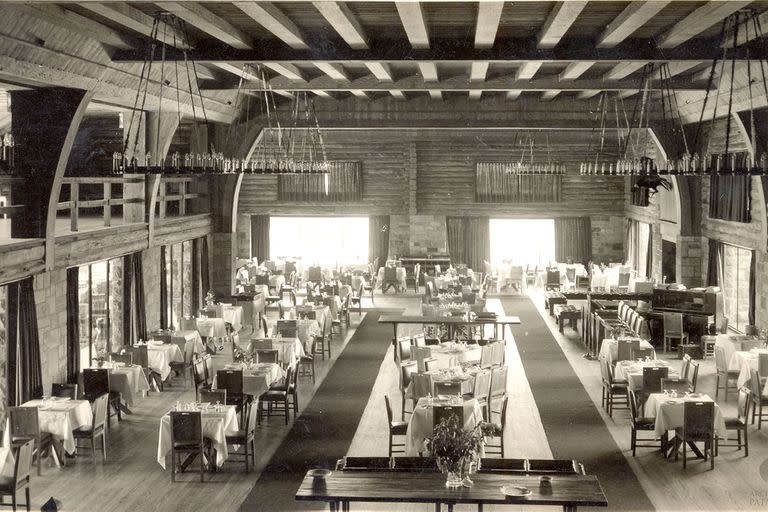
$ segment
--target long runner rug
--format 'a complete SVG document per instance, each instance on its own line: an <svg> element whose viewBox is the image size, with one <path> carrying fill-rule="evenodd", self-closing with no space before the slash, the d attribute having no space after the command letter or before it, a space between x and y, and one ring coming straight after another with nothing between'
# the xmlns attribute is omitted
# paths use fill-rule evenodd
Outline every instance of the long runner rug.
<svg viewBox="0 0 768 512"><path fill-rule="evenodd" d="M527 297L500 297L506 315L519 315L522 324L512 327L515 340L554 458L576 459L584 464L588 473L597 475L604 489L611 510L654 510L652 504L607 428L601 416L533 302ZM629 435L629 425L627 421L627 435Z"/></svg>
<svg viewBox="0 0 768 512"><path fill-rule="evenodd" d="M382 310L375 310L367 313L342 352L302 413L294 422L290 430L241 506L242 511L277 511L318 509L320 504L294 501L294 496L307 470L316 467L332 468L336 460L347 453L364 411L383 360L391 343L392 326L385 324L378 324L378 319ZM270 421L282 421L281 417Z"/></svg>

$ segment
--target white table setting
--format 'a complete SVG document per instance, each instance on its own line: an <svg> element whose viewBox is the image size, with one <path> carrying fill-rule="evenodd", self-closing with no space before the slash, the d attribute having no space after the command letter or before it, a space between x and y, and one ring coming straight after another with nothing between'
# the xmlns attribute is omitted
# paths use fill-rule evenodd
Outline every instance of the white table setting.
<svg viewBox="0 0 768 512"><path fill-rule="evenodd" d="M160 375L162 380L166 380L171 373L170 362L184 362L184 355L181 351L178 345L171 343L167 344L156 340L150 340L147 344L148 366Z"/></svg>
<svg viewBox="0 0 768 512"><path fill-rule="evenodd" d="M257 397L266 391L274 383L285 377L286 374L279 364L269 363L231 363L224 366L224 370L241 370L243 373L243 393ZM215 374L212 384L212 389L217 389L217 377Z"/></svg>
<svg viewBox="0 0 768 512"><path fill-rule="evenodd" d="M675 397L666 395L663 393L651 393L645 403L643 416L651 418L655 418L655 428L654 433L658 438L671 430L682 427L684 423L684 404L686 401L705 402L714 402L708 395L699 393ZM715 435L725 439L726 433L725 422L719 406L715 403L714 408L714 431Z"/></svg>
<svg viewBox="0 0 768 512"><path fill-rule="evenodd" d="M607 338L602 340L599 355L600 359L606 359L612 366L618 355L618 339ZM644 349L649 349L653 350L652 359L656 361L657 356L654 348L649 341L637 338L633 338L632 340L639 340L639 348Z"/></svg>
<svg viewBox="0 0 768 512"><path fill-rule="evenodd" d="M91 427L93 420L93 412L90 402L86 400L72 400L68 398L54 397L43 400L36 399L23 403L21 407L38 407L39 428L43 432L51 433L55 439L61 443L65 451L69 454L73 454L76 448L73 430L83 427Z"/></svg>
<svg viewBox="0 0 768 512"><path fill-rule="evenodd" d="M478 345L471 345L455 342L445 342L440 344L428 346L430 353L430 357L437 360L441 366L448 367L456 366L461 363L475 361L480 361L482 352L482 347Z"/></svg>
<svg viewBox="0 0 768 512"><path fill-rule="evenodd" d="M759 353L768 354L768 349L752 349L748 351L734 351L729 362L729 370L740 371L737 381L739 387L747 385L750 379L750 369L758 370L759 364ZM763 391L768 390L768 379Z"/></svg>
<svg viewBox="0 0 768 512"><path fill-rule="evenodd" d="M660 368L664 367L669 368L667 378L679 378L680 376L678 371L670 366L668 362L663 360L654 360L649 359L642 361L629 361L625 360L617 363L614 370L614 376L615 380L627 380L629 389L635 391L643 389L643 369L647 367L650 368Z"/></svg>

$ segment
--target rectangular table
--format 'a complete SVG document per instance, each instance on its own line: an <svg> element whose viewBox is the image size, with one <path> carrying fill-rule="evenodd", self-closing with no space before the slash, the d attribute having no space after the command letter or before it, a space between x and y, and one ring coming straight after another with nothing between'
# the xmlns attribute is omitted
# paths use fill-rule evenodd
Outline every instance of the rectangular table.
<svg viewBox="0 0 768 512"><path fill-rule="evenodd" d="M209 408L202 411L202 426L203 436L211 440L212 446L216 451L216 465L220 467L226 459L228 455L226 440L226 435L236 433L239 428L235 406L222 405L220 411ZM171 450L170 441L171 434L170 425L170 415L166 413L161 417L159 431L157 461L163 469L166 469L165 455Z"/></svg>
<svg viewBox="0 0 768 512"><path fill-rule="evenodd" d="M470 320L465 318L457 317L426 316L410 315L382 315L377 322L382 323L388 323L393 325L393 346L398 335L398 328L399 324L444 324L449 326L449 328L459 326L481 326L490 325L494 326L494 338L499 338L498 333L498 327L501 326L502 330L502 337L504 337L506 326L520 324L520 319L516 316L498 316L495 318L477 318Z"/></svg>
<svg viewBox="0 0 768 512"><path fill-rule="evenodd" d="M259 363L255 364L250 368L245 367L239 363L231 363L224 366L225 370L243 370L243 393L257 397L269 389L270 385L285 377L285 372L278 364L270 363ZM217 377L215 374L212 383L212 389L217 389Z"/></svg>
<svg viewBox="0 0 768 512"><path fill-rule="evenodd" d="M428 399L425 397L421 397L415 406L407 427L405 453L410 456L417 456L426 451L424 438L432 434L434 427L433 413L434 407L444 405L448 406L453 404L448 400L442 401L434 398L432 407L427 405ZM483 421L482 409L477 400L473 398L460 403L463 407L464 429L469 430L473 429L479 421Z"/></svg>
<svg viewBox="0 0 768 512"><path fill-rule="evenodd" d="M618 356L618 340L610 338L607 338L602 341L599 352L600 359L606 359L611 365ZM647 340L637 339L639 342L639 348L649 349L653 350L652 358L657 359L656 353L654 347Z"/></svg>
<svg viewBox="0 0 768 512"><path fill-rule="evenodd" d="M380 470L364 471L336 471L324 480L316 480L309 476L305 477L295 496L295 500L327 502L331 511L337 511L340 504L342 510L348 510L350 502L364 502L397 503L401 502L446 504L451 512L455 504L494 505L519 505L528 506L541 505L562 506L564 511L574 511L579 506L608 507L608 501L595 475L551 475L551 491L542 493L539 489L539 475L529 475L486 473L472 474L474 486L451 490L445 487L445 476L438 472L404 472ZM507 497L499 490L506 485L524 486L532 490L532 494L526 497Z"/></svg>
<svg viewBox="0 0 768 512"><path fill-rule="evenodd" d="M626 361L621 361L615 366L614 373L615 380L627 380L629 389L633 391L638 391L643 389L643 368L648 367L664 367L668 368L668 374L667 378L676 379L680 377L679 372L675 369L670 367L666 361L652 361L648 362Z"/></svg>
<svg viewBox="0 0 768 512"><path fill-rule="evenodd" d="M59 398L55 400L50 399L45 407L42 400L36 399L24 403L21 407L38 407L39 431L51 433L57 441L61 442L65 451L70 454L74 453L76 448L73 434L73 430L83 427L91 427L93 420L93 414L90 402L86 400L68 400Z"/></svg>

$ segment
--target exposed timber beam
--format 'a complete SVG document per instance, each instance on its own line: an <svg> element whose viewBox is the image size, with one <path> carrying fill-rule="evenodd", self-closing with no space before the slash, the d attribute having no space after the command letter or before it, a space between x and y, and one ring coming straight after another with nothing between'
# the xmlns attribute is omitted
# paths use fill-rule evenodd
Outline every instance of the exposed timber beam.
<svg viewBox="0 0 768 512"><path fill-rule="evenodd" d="M584 90L577 94L577 99L584 100L589 99L597 95L601 92L599 89L592 89L590 90Z"/></svg>
<svg viewBox="0 0 768 512"><path fill-rule="evenodd" d="M298 81L303 81L304 78L300 70L295 65L288 63L264 63L264 66L269 68L289 80Z"/></svg>
<svg viewBox="0 0 768 512"><path fill-rule="evenodd" d="M136 32L148 37L152 35L153 25L154 21L153 17L125 3L114 3L106 4L91 2L77 4L83 8L105 18ZM173 27L165 25L157 30L157 38L169 45L178 45L178 47L183 47L187 37L180 31Z"/></svg>
<svg viewBox="0 0 768 512"><path fill-rule="evenodd" d="M611 22L610 22L597 41L597 48L610 48L622 42L630 36L670 3L669 0L648 1L642 0L632 2Z"/></svg>
<svg viewBox="0 0 768 512"><path fill-rule="evenodd" d="M369 62L365 64L371 72L378 80L391 82L393 79L391 71L389 65L384 63L378 62Z"/></svg>
<svg viewBox="0 0 768 512"><path fill-rule="evenodd" d="M332 27L352 49L368 49L368 40L362 27L357 19L345 3L323 1L321 2L312 2L315 7Z"/></svg>
<svg viewBox="0 0 768 512"><path fill-rule="evenodd" d="M574 62L569 64L564 71L560 73L559 78L561 80L573 80L578 78L590 68L594 65L594 62L586 61L582 61L580 62Z"/></svg>
<svg viewBox="0 0 768 512"><path fill-rule="evenodd" d="M438 76L437 65L434 63L426 62L422 62L418 65L421 74L425 81L438 81Z"/></svg>
<svg viewBox="0 0 768 512"><path fill-rule="evenodd" d="M538 46L541 48L555 48L567 31L575 21L588 2L572 0L565 2L557 2L548 17L543 27L538 36Z"/></svg>
<svg viewBox="0 0 768 512"><path fill-rule="evenodd" d="M271 3L267 2L233 2L234 5L255 21L292 48L297 49L307 49L308 46L297 26L279 9Z"/></svg>
<svg viewBox="0 0 768 512"><path fill-rule="evenodd" d="M252 42L250 36L241 31L222 18L216 15L212 12L198 3L192 2L157 2L158 6L174 14L185 21L222 42L234 48L243 50L252 48Z"/></svg>
<svg viewBox="0 0 768 512"><path fill-rule="evenodd" d="M432 89L433 90L429 90L429 94L432 99L435 100L442 100L442 94L440 90L436 90Z"/></svg>
<svg viewBox="0 0 768 512"><path fill-rule="evenodd" d="M364 99L370 99L370 98L365 91L353 89L349 91L352 95L353 95L359 98Z"/></svg>
<svg viewBox="0 0 768 512"><path fill-rule="evenodd" d="M543 63L542 61L531 61L523 63L523 65L518 68L516 75L517 80L531 80Z"/></svg>
<svg viewBox="0 0 768 512"><path fill-rule="evenodd" d="M240 68L227 63L217 63L216 66L223 70L247 81L262 84L266 89L267 83L258 76L240 67ZM283 91L273 91L277 94L289 98L293 96L291 93Z"/></svg>
<svg viewBox="0 0 768 512"><path fill-rule="evenodd" d="M518 89L516 90L509 90L506 94L506 99L509 100L517 100L519 97L522 91Z"/></svg>
<svg viewBox="0 0 768 512"><path fill-rule="evenodd" d="M476 48L491 48L495 41L498 30L501 15L504 5L504 1L499 1L493 2L479 2L474 42Z"/></svg>
<svg viewBox="0 0 768 512"><path fill-rule="evenodd" d="M550 90L548 91L544 91L541 96L541 100L544 101L550 101L554 99L561 91L557 90Z"/></svg>
<svg viewBox="0 0 768 512"><path fill-rule="evenodd" d="M338 80L349 80L346 72L340 64L328 63L321 63L319 62L314 65L322 71L331 78Z"/></svg>
<svg viewBox="0 0 768 512"><path fill-rule="evenodd" d="M404 29L412 47L416 49L422 49L429 48L430 42L421 4L418 2L413 2L397 1L395 4Z"/></svg>
<svg viewBox="0 0 768 512"><path fill-rule="evenodd" d="M705 30L718 23L722 22L726 17L751 3L749 0L731 0L729 1L711 1L700 7L694 11L663 34L658 39L658 47L666 49L673 48L690 39L696 36Z"/></svg>
<svg viewBox="0 0 768 512"><path fill-rule="evenodd" d="M620 80L641 69L647 64L647 62L641 61L631 61L619 63L615 66L604 75L604 79L609 80Z"/></svg>

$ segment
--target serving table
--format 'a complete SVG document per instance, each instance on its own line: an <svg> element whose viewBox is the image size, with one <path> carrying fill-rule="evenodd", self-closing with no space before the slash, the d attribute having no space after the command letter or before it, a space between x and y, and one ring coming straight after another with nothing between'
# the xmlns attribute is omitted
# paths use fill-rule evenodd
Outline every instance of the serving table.
<svg viewBox="0 0 768 512"><path fill-rule="evenodd" d="M551 490L543 492L539 489L539 475L480 473L472 474L473 486L456 489L446 488L444 474L437 472L404 472L381 470L337 471L323 479L316 479L308 474L302 482L295 496L295 500L327 502L331 511L349 510L349 502L409 503L432 503L436 505L446 504L450 512L456 504L486 505L561 506L565 512L576 511L578 506L607 507L608 501L595 475L551 475ZM526 487L533 492L528 496L519 497L505 496L500 489L509 485Z"/></svg>
<svg viewBox="0 0 768 512"><path fill-rule="evenodd" d="M501 333L503 338L507 326L520 324L520 319L516 316L498 316L494 318L490 318L478 317L470 320L464 317L422 316L416 315L381 315L378 321L380 323L388 323L393 325L393 346L398 336L398 325L403 324L438 325L442 324L448 326L450 337L456 327L473 326L483 326L490 325L494 327L494 338L499 340L499 327L501 327Z"/></svg>

